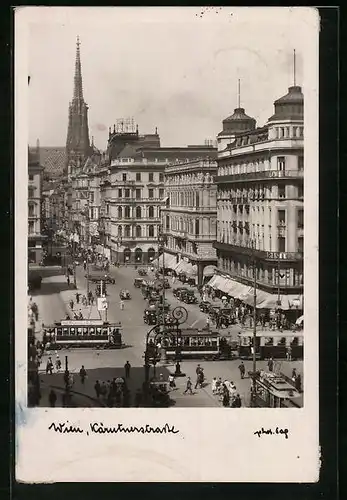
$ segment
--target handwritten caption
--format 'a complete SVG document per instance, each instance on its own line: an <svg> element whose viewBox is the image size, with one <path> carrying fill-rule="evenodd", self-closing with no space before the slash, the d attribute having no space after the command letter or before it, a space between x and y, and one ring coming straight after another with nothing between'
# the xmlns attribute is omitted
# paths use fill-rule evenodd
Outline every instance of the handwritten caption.
<svg viewBox="0 0 347 500"><path fill-rule="evenodd" d="M286 438L284 439L288 439L289 434L289 430L285 428L286 429L278 428L277 426L275 430L271 429L265 429L262 427L261 429L254 432L254 435L258 435L259 438L263 436L264 435L282 435Z"/></svg>
<svg viewBox="0 0 347 500"><path fill-rule="evenodd" d="M121 422L114 426L107 426L100 422L91 423L84 429L79 426L70 424L68 420L67 422L52 422L48 428L51 431L62 434L85 434L88 436L91 434L118 434L122 433L129 434L178 434L180 431L173 426L166 423L162 426L153 427L148 424L141 426L124 426Z"/></svg>

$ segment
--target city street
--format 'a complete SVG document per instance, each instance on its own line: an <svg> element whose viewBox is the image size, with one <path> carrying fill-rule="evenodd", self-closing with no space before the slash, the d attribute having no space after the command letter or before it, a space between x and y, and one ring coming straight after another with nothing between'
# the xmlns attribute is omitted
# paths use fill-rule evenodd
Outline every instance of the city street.
<svg viewBox="0 0 347 500"><path fill-rule="evenodd" d="M45 371L48 354L43 355L40 371L40 378L44 388L52 387L59 392L64 386L63 375L66 355L69 371L75 374L72 394L76 406L99 406L104 404L96 399L94 385L97 380L106 382L116 377L125 375L124 365L128 360L131 365L130 377L128 385L132 395L140 388L144 380L144 362L145 338L149 327L143 323L143 314L146 304L140 289L133 286L134 278L139 276L133 266L116 268L112 267L110 273L116 280L116 285L107 285L109 307L107 316L110 323L121 321L123 340L127 347L122 349L108 350L99 350L84 348L58 351L62 364L61 373L46 374ZM169 394L175 407L221 407L221 400L212 394L211 381L214 376L234 382L241 397L243 406L249 406L250 379L246 377L241 381L238 368L239 359L222 361L201 361L205 375L205 387L194 390L194 395L184 395L187 377L176 378L177 388ZM40 313L39 323L51 324L65 318L67 312L70 313L68 304L71 298L75 299L76 290L68 287L64 276L56 276L43 279L41 292L32 296L38 305ZM188 312L188 318L185 326L201 328L206 324L206 315L200 312L197 304L184 305ZM283 360L277 368L289 377L294 366L298 373L302 373L302 361L288 362ZM188 360L181 363L182 372L191 377L194 385L196 379L195 370L199 360ZM85 294L87 285L83 266L78 266L76 272L78 289L79 293ZM99 314L95 306L87 308L75 305L74 310L82 310L84 318L100 318ZM159 363L156 367L156 376L162 374L165 380L174 370L174 363L163 366ZM120 309L119 293L121 289L129 289L132 299L125 302L124 310ZM181 303L172 295L172 288L166 291L166 296L173 308ZM223 335L235 336L240 329L239 324L223 331ZM83 385L79 379L79 370L83 364L87 372L87 377ZM246 375L252 368L252 361L245 361ZM266 369L266 361L257 362L257 368ZM47 397L42 397L40 405L47 406ZM50 352L54 363L56 352ZM96 286L91 284L90 289L94 292ZM180 286L180 282L176 282L173 287ZM153 374L153 367L151 367L151 377ZM153 278L149 274L148 279Z"/></svg>

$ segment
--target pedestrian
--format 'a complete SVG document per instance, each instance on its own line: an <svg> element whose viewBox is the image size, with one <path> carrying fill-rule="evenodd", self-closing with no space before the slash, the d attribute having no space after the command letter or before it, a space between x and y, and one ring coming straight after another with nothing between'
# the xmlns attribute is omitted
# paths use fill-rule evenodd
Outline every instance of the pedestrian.
<svg viewBox="0 0 347 500"><path fill-rule="evenodd" d="M124 302L122 299L120 302L120 310L124 310Z"/></svg>
<svg viewBox="0 0 347 500"><path fill-rule="evenodd" d="M83 263L84 271L86 271L87 263L85 259Z"/></svg>
<svg viewBox="0 0 347 500"><path fill-rule="evenodd" d="M83 320L83 315L81 311L80 310L78 317L79 320Z"/></svg>
<svg viewBox="0 0 347 500"><path fill-rule="evenodd" d="M172 389L176 388L175 379L175 378L171 373L168 378L169 386Z"/></svg>
<svg viewBox="0 0 347 500"><path fill-rule="evenodd" d="M183 394L186 394L188 392L191 394L193 394L192 387L192 383L190 377L188 377L186 384L186 389Z"/></svg>
<svg viewBox="0 0 347 500"><path fill-rule="evenodd" d="M267 365L268 363L268 368L270 372L273 372L274 362L272 357L270 357L270 360L269 358Z"/></svg>
<svg viewBox="0 0 347 500"><path fill-rule="evenodd" d="M288 346L287 350L286 351L286 357L287 361L292 361L292 350L291 346Z"/></svg>
<svg viewBox="0 0 347 500"><path fill-rule="evenodd" d="M302 385L301 379L301 375L299 373L296 377L295 382L295 387L299 393L302 389L301 385Z"/></svg>
<svg viewBox="0 0 347 500"><path fill-rule="evenodd" d="M242 406L242 402L239 394L237 394L233 401L232 406L234 408L240 408Z"/></svg>
<svg viewBox="0 0 347 500"><path fill-rule="evenodd" d="M49 357L46 365L46 371L47 375L48 373L52 374L53 372L53 363L51 357Z"/></svg>
<svg viewBox="0 0 347 500"><path fill-rule="evenodd" d="M292 380L294 383L297 377L297 375L296 368L293 368L292 373Z"/></svg>
<svg viewBox="0 0 347 500"><path fill-rule="evenodd" d="M75 295L76 299L76 303L79 304L80 300L80 293L77 292Z"/></svg>
<svg viewBox="0 0 347 500"><path fill-rule="evenodd" d="M69 273L66 277L67 281L67 285L70 286L70 278Z"/></svg>
<svg viewBox="0 0 347 500"><path fill-rule="evenodd" d="M199 385L201 389L204 379L203 369L202 369L198 372L197 373L197 378L195 386L195 389L197 389Z"/></svg>
<svg viewBox="0 0 347 500"><path fill-rule="evenodd" d="M224 387L223 394L223 399L222 401L223 407L229 407L230 405L230 395L228 390L225 385Z"/></svg>
<svg viewBox="0 0 347 500"><path fill-rule="evenodd" d="M215 395L217 392L217 379L215 376L212 380L211 385L212 393Z"/></svg>
<svg viewBox="0 0 347 500"><path fill-rule="evenodd" d="M69 303L71 310L73 310L74 306L74 302L72 298Z"/></svg>
<svg viewBox="0 0 347 500"><path fill-rule="evenodd" d="M61 361L58 354L57 353L56 360L56 369L58 372L61 368Z"/></svg>
<svg viewBox="0 0 347 500"><path fill-rule="evenodd" d="M125 376L126 378L130 378L130 373L131 365L128 360L124 365L125 371Z"/></svg>
<svg viewBox="0 0 347 500"><path fill-rule="evenodd" d="M56 402L57 398L57 396L54 390L52 388L49 394L49 399L50 407L55 407Z"/></svg>
<svg viewBox="0 0 347 500"><path fill-rule="evenodd" d="M94 387L96 395L97 398L99 399L101 392L101 388L99 380L96 380Z"/></svg>
<svg viewBox="0 0 347 500"><path fill-rule="evenodd" d="M81 382L83 385L87 374L85 369L83 364L82 366L79 373L80 375Z"/></svg>
<svg viewBox="0 0 347 500"><path fill-rule="evenodd" d="M240 371L241 380L242 379L244 379L245 373L245 367L243 362L241 362L241 363L238 367Z"/></svg>

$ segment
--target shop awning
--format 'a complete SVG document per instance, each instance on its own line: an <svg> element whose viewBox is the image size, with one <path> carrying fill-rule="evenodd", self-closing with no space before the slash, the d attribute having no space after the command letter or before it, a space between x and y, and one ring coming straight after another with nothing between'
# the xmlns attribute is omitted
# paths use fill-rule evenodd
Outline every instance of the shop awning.
<svg viewBox="0 0 347 500"><path fill-rule="evenodd" d="M301 310L303 306L303 296L297 295L280 295L279 300L280 298L281 303L279 306L277 302L278 300L278 294L271 294L262 290L256 290L256 308L273 309L279 307L283 310L297 309ZM254 302L254 289L250 287L248 294L239 298L247 304L253 306Z"/></svg>
<svg viewBox="0 0 347 500"><path fill-rule="evenodd" d="M218 275L215 275L209 280L210 281L206 283L206 285L211 287L214 288L215 286L216 281L217 283L217 278L219 277Z"/></svg>
<svg viewBox="0 0 347 500"><path fill-rule="evenodd" d="M211 266L206 266L203 271L203 276L206 277L212 276L214 275L217 268L213 265L209 265Z"/></svg>
<svg viewBox="0 0 347 500"><path fill-rule="evenodd" d="M165 253L161 255L160 256L160 257L151 263L157 262L156 263L161 267L165 266L166 269L174 269L174 268L176 265L176 256L171 254Z"/></svg>
<svg viewBox="0 0 347 500"><path fill-rule="evenodd" d="M188 274L193 276L197 275L197 266L185 261L183 259L173 268L176 273L183 273Z"/></svg>

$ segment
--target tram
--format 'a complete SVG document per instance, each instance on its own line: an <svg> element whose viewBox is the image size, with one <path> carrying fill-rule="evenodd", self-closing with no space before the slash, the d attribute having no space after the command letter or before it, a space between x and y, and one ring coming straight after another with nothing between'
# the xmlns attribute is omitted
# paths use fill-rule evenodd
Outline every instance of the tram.
<svg viewBox="0 0 347 500"><path fill-rule="evenodd" d="M219 333L206 330L202 330L191 328L179 330L179 334L173 333L169 334L162 339L162 344L166 351L167 358L173 357L199 359L210 360L229 359L231 356L231 348L224 337L222 337Z"/></svg>
<svg viewBox="0 0 347 500"><path fill-rule="evenodd" d="M49 343L49 348L54 349L77 347L85 347L117 349L125 346L122 340L122 328L121 323L110 323L95 319L88 320L64 320L57 322L53 325L44 327L43 340L45 344Z"/></svg>
<svg viewBox="0 0 347 500"><path fill-rule="evenodd" d="M270 358L285 359L290 351L292 360L303 359L303 351L304 335L303 331L285 331L281 332L277 331L266 331L258 330L256 333L256 359L266 359ZM252 347L253 345L253 337L251 329L239 333L239 347L238 345L239 357L242 359L252 359L253 355Z"/></svg>
<svg viewBox="0 0 347 500"><path fill-rule="evenodd" d="M284 376L273 373L264 373L259 374L255 379L255 395L254 399L257 407L281 408L300 407L302 406L302 400L300 392L291 384L288 381Z"/></svg>

